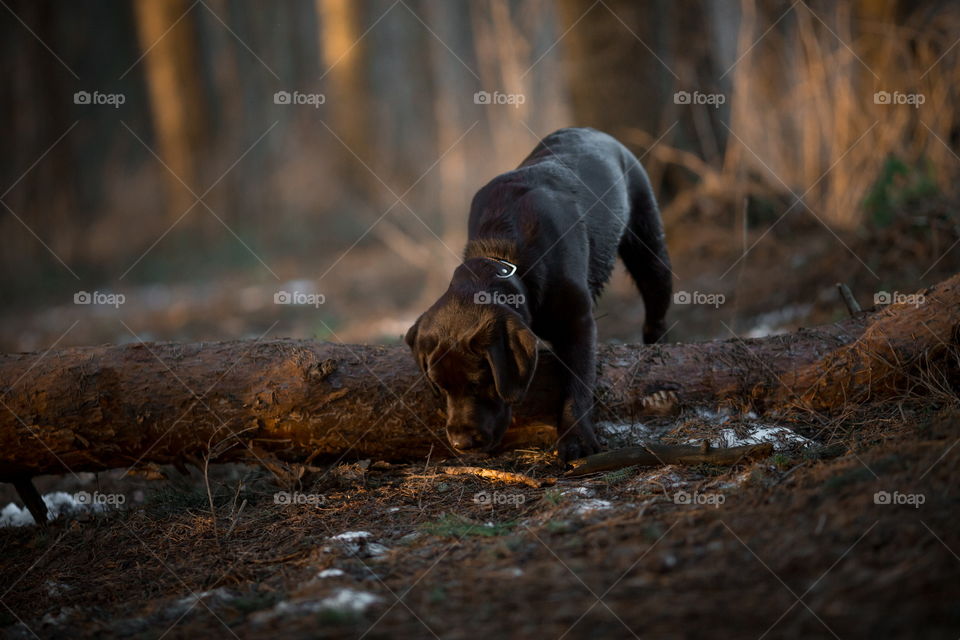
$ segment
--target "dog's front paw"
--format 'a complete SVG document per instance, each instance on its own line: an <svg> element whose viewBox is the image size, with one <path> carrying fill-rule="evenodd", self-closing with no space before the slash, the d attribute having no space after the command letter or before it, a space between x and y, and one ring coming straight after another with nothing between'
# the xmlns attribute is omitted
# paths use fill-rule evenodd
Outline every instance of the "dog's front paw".
<svg viewBox="0 0 960 640"><path fill-rule="evenodd" d="M600 452L600 447L592 428L575 428L567 433L559 439L557 446L558 455L562 461L567 462L588 456Z"/></svg>

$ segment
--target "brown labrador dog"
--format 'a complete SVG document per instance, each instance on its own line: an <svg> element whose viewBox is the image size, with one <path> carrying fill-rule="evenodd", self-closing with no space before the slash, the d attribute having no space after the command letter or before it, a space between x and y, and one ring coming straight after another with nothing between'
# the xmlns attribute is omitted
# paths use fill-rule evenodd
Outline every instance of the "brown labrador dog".
<svg viewBox="0 0 960 640"><path fill-rule="evenodd" d="M613 137L590 128L567 128L549 134L515 170L499 175L478 191L471 205L464 261L454 272L449 288L410 328L405 338L430 385L447 398L447 439L456 450L494 449L511 422L511 406L521 402L536 370L538 337L549 343L569 374L560 390L557 412L558 454L568 461L600 450L591 423L597 336L593 305L610 275L618 252L645 301L644 341L651 344L662 337L672 289L671 272L660 215L646 173L634 155Z"/></svg>

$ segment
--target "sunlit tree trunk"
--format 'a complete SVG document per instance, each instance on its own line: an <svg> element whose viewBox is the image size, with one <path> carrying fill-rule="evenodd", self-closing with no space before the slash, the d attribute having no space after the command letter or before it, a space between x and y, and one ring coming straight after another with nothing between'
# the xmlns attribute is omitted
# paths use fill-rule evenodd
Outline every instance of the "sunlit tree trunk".
<svg viewBox="0 0 960 640"><path fill-rule="evenodd" d="M157 152L174 175L168 175L168 206L171 219L179 218L195 199L180 181L199 194L203 191L200 183L202 178L197 161L206 149L206 104L203 94L193 12L197 10L186 0L137 0L134 5L139 39L144 57L140 64L144 64L155 136L159 148Z"/></svg>
<svg viewBox="0 0 960 640"><path fill-rule="evenodd" d="M694 153L712 163L719 163L726 145L727 129L721 123L729 120L729 99L716 108L677 103L674 97L677 91L730 95L731 81L723 72L733 62L738 9L703 0L686 0L680 3L657 0L641 3L623 0L595 3L590 0L560 0L561 31L566 33L557 48L563 51L575 122L580 125L595 127L624 138L630 130L643 130L652 138ZM689 186L689 177L676 170L661 177L655 170L650 174L658 193L667 200Z"/></svg>
<svg viewBox="0 0 960 640"><path fill-rule="evenodd" d="M320 31L319 40L322 63L321 67L324 80L328 87L325 111L331 114L327 124L352 152L343 150L345 158L344 172L355 188L368 185L371 177L353 154L369 163L371 124L367 117L372 105L367 85L368 74L365 62L367 46L361 37L363 8L366 4L353 0L316 0ZM339 142L331 139L331 148L338 148Z"/></svg>

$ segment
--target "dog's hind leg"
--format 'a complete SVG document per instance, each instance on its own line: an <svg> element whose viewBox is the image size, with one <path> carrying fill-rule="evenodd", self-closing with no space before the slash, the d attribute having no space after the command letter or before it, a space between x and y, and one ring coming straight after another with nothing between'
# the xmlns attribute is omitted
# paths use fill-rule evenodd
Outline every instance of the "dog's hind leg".
<svg viewBox="0 0 960 640"><path fill-rule="evenodd" d="M637 164L629 171L627 181L631 204L630 218L619 246L619 254L642 296L645 307L645 320L643 330L644 342L650 344L660 340L666 331L665 317L670 304L672 292L672 272L660 215L649 181L644 170Z"/></svg>

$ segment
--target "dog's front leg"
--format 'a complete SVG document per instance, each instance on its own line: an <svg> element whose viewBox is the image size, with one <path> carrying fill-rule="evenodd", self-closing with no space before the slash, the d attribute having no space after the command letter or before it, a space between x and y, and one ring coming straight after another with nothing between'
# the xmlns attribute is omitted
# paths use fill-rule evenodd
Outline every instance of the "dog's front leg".
<svg viewBox="0 0 960 640"><path fill-rule="evenodd" d="M596 370L596 324L590 312L569 320L565 338L554 342L554 351L564 367L568 379L564 387L558 422L558 454L565 462L598 452L600 448L594 433L592 419L593 400Z"/></svg>

